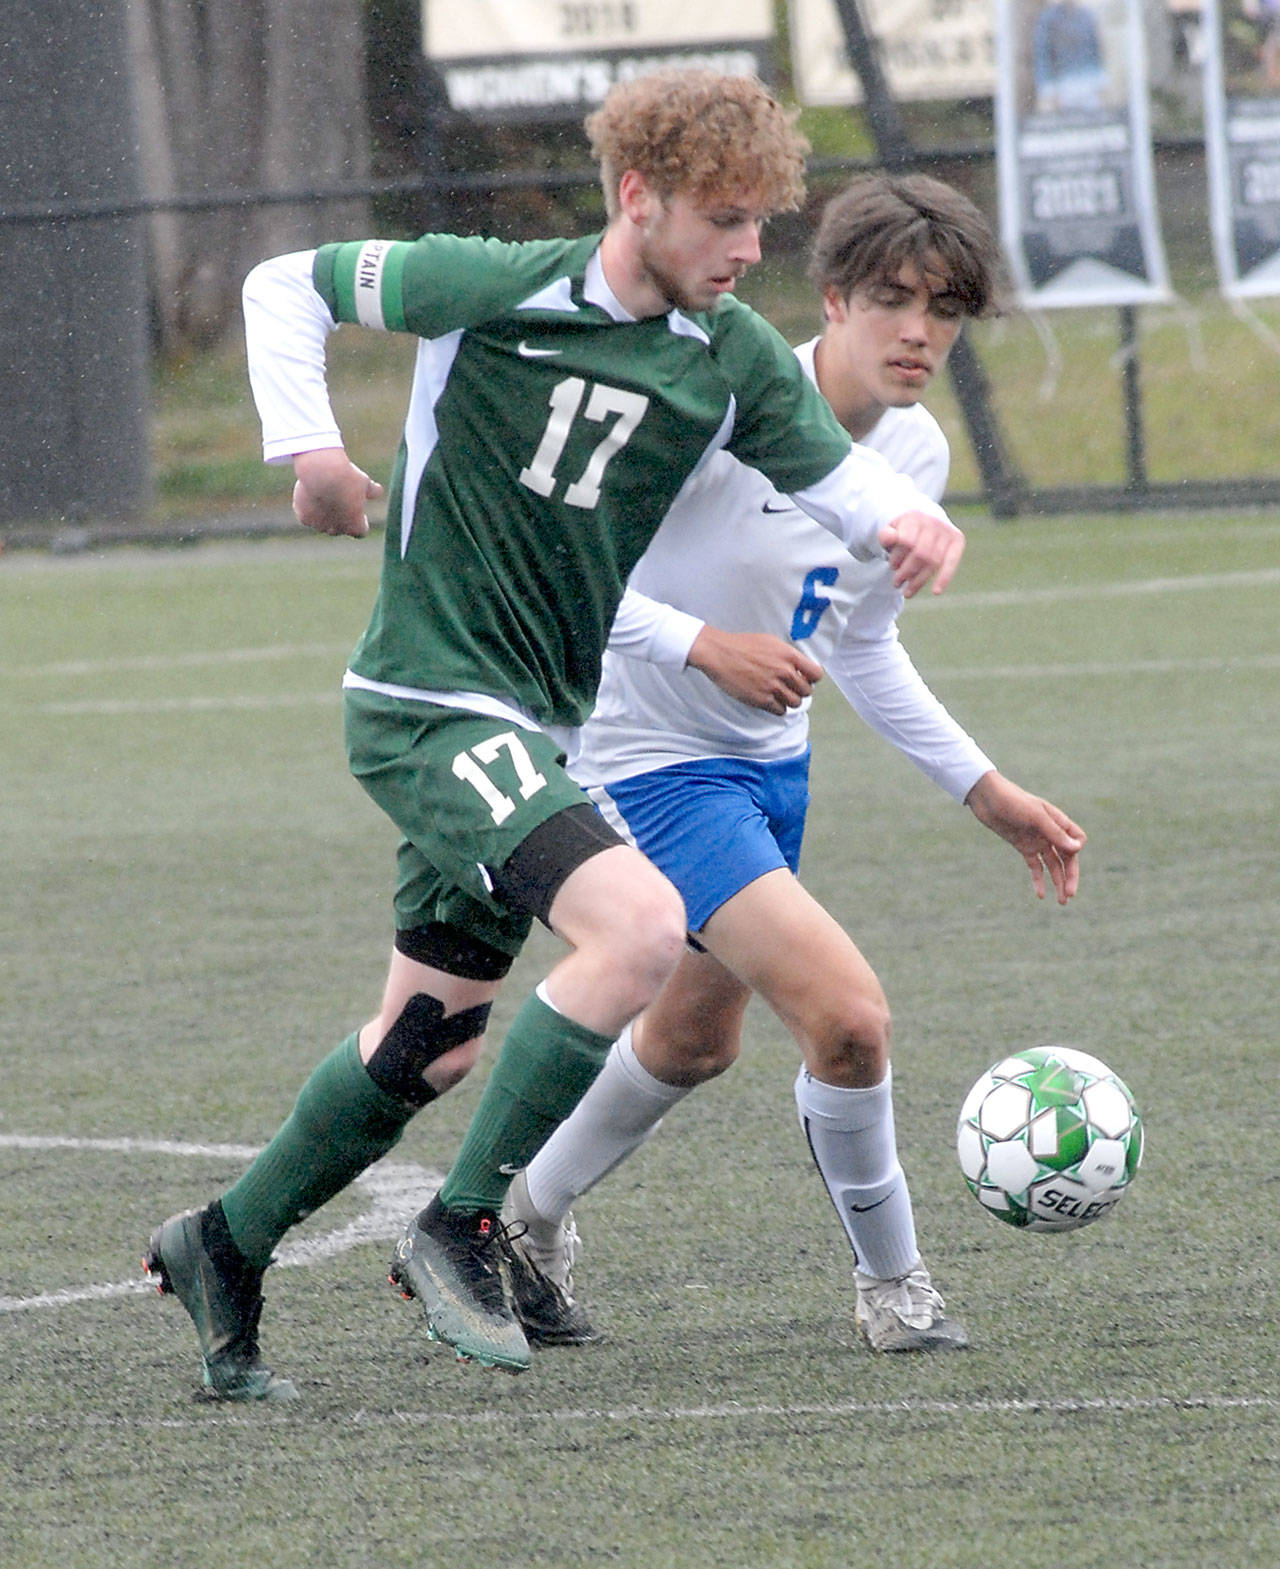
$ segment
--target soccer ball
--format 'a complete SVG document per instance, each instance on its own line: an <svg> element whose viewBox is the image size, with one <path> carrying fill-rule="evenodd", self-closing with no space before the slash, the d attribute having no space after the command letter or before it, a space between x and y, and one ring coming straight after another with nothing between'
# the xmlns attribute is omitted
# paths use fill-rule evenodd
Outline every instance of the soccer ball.
<svg viewBox="0 0 1280 1569"><path fill-rule="evenodd" d="M963 1103L958 1120L957 1150L966 1185L990 1215L1014 1227L1042 1231L1068 1231L1087 1225L1107 1214L1122 1197L1141 1163L1144 1129L1132 1096L1123 1082L1099 1059L1071 1047L1045 1046L1026 1050L1002 1059L978 1079Z"/></svg>

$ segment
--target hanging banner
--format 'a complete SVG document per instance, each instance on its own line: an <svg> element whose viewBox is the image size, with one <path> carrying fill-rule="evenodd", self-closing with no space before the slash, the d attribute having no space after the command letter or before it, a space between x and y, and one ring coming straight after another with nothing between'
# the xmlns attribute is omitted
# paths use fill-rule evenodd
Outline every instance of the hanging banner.
<svg viewBox="0 0 1280 1569"><path fill-rule="evenodd" d="M996 0L997 78L996 104L997 158L1002 235L1024 303L1039 308L1160 302L1171 298L1157 220L1141 0Z"/></svg>
<svg viewBox="0 0 1280 1569"><path fill-rule="evenodd" d="M901 100L939 100L992 96L995 84L995 43L991 0L861 0L865 24L879 46L881 64L894 97ZM799 102L808 105L848 105L862 102L862 86L848 59L844 32L834 0L788 0L788 20L794 81Z"/></svg>
<svg viewBox="0 0 1280 1569"><path fill-rule="evenodd" d="M1212 237L1221 291L1226 297L1241 298L1280 294L1280 0L1223 0L1205 0L1202 16L1204 52L1204 121Z"/></svg>
<svg viewBox="0 0 1280 1569"><path fill-rule="evenodd" d="M669 65L702 66L770 81L773 73L773 12L770 0L702 0L692 9L686 0L422 0L424 49L427 58L440 72L450 108L483 120L509 122L577 118L599 104L614 82Z"/></svg>

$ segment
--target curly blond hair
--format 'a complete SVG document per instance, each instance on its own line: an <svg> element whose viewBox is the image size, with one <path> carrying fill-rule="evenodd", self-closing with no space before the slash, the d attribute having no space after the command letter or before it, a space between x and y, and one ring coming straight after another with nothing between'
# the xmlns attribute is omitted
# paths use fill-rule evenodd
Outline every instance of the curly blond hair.
<svg viewBox="0 0 1280 1569"><path fill-rule="evenodd" d="M794 127L795 114L784 109L757 79L701 69L670 68L641 75L613 87L599 109L586 118L585 128L600 169L608 216L616 215L618 182L629 168L641 173L665 198L678 193L704 205L726 197L739 201L746 197L764 215L797 209L804 197L804 158L810 146Z"/></svg>

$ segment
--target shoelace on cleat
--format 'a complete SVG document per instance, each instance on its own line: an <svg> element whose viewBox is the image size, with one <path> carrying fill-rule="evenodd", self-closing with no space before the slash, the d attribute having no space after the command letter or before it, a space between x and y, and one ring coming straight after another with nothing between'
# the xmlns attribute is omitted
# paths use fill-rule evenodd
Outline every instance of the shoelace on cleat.
<svg viewBox="0 0 1280 1569"><path fill-rule="evenodd" d="M499 1274L504 1256L510 1253L512 1243L524 1235L528 1228L522 1220L496 1226L486 1235L459 1232L445 1227L452 1246L464 1251L487 1273L492 1275Z"/></svg>
<svg viewBox="0 0 1280 1569"><path fill-rule="evenodd" d="M923 1319L926 1325L942 1315L944 1305L941 1296L930 1283L914 1275L907 1275L898 1285L892 1296L886 1299L885 1305L900 1318L916 1327L924 1327L915 1321Z"/></svg>
<svg viewBox="0 0 1280 1569"><path fill-rule="evenodd" d="M553 1284L572 1301L572 1275L573 1267L581 1251L581 1241L571 1213L559 1228L561 1234L557 1245L549 1248L539 1246L533 1230L526 1225L522 1251L537 1271Z"/></svg>
<svg viewBox="0 0 1280 1569"><path fill-rule="evenodd" d="M471 1239L475 1247L477 1259L490 1274L500 1275L504 1262L509 1264L514 1252L512 1244L524 1236L528 1228L524 1221L513 1221L495 1227L487 1237Z"/></svg>

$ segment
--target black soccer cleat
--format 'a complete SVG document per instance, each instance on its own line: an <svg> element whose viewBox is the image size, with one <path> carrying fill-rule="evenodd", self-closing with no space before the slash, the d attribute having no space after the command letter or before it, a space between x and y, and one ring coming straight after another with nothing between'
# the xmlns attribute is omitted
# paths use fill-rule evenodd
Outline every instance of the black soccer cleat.
<svg viewBox="0 0 1280 1569"><path fill-rule="evenodd" d="M516 1175L509 1188L502 1212L505 1229L504 1248L507 1255L508 1280L513 1304L530 1340L545 1345L588 1344L600 1338L575 1296L573 1270L582 1246L572 1212L555 1221L546 1219L532 1202L526 1168Z"/></svg>
<svg viewBox="0 0 1280 1569"><path fill-rule="evenodd" d="M201 1346L204 1388L214 1397L230 1401L293 1401L299 1394L291 1381L277 1376L260 1360L258 1326L263 1304L261 1285L265 1271L249 1265L231 1242L218 1202L204 1208L183 1212L168 1219L152 1234L142 1264L162 1295L175 1294L194 1322Z"/></svg>
<svg viewBox="0 0 1280 1569"><path fill-rule="evenodd" d="M526 1371L531 1360L528 1340L508 1305L502 1270L501 1227L492 1212L458 1213L445 1210L438 1197L408 1225L393 1257L389 1280L408 1298L417 1298L423 1309L430 1338L453 1347L459 1359L514 1372Z"/></svg>
<svg viewBox="0 0 1280 1569"><path fill-rule="evenodd" d="M540 1268L525 1245L525 1238L508 1231L503 1238L503 1259L515 1312L530 1342L548 1346L584 1345L600 1339L582 1307L572 1295Z"/></svg>

